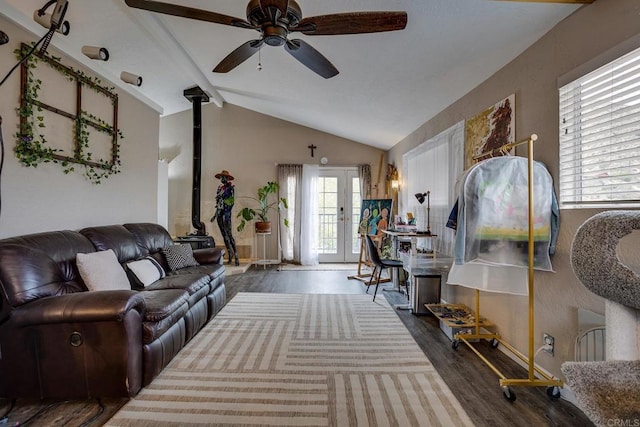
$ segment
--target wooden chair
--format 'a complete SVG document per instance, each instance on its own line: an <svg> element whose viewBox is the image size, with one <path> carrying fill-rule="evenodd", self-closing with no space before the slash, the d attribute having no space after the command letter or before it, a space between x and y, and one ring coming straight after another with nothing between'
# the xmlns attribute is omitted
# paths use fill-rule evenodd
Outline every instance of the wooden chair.
<svg viewBox="0 0 640 427"><path fill-rule="evenodd" d="M376 277L376 286L374 291L373 302L375 299L380 281L380 277L383 270L389 268L403 268L402 260L382 259L379 254L377 245L373 240L370 235L366 235L366 247L369 259L372 263L374 267L371 277L368 283L366 292L368 293L369 288L372 284L374 277ZM377 272L377 278L376 275L376 270Z"/></svg>

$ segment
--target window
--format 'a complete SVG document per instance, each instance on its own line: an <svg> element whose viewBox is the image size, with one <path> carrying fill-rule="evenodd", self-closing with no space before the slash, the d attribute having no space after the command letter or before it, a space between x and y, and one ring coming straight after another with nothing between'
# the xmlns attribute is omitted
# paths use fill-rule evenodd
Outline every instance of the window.
<svg viewBox="0 0 640 427"><path fill-rule="evenodd" d="M450 229L446 229L446 222L457 197L455 186L456 180L463 170L464 136L464 121L455 125L426 141L403 155L403 174L402 207L405 212L412 212L416 217L417 225L422 228L427 224L426 202L421 206L414 195L418 193L430 192L430 209L428 221L432 232L438 236L436 243L436 251L449 256L453 256L455 241L455 233Z"/></svg>
<svg viewBox="0 0 640 427"><path fill-rule="evenodd" d="M640 202L640 48L560 88L560 107L559 164L560 208L619 206L637 206Z"/></svg>

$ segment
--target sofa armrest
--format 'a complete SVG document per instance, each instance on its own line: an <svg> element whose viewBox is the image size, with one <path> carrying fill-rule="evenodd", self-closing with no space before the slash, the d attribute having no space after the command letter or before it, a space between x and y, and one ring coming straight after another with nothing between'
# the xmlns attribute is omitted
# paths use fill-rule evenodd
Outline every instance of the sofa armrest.
<svg viewBox="0 0 640 427"><path fill-rule="evenodd" d="M135 291L123 290L111 291L83 292L45 298L26 304L12 311L11 316L15 326L29 326L41 324L68 323L76 322L123 321L129 311L135 310L143 314L145 307L144 298Z"/></svg>
<svg viewBox="0 0 640 427"><path fill-rule="evenodd" d="M224 260L224 255L225 251L219 248L202 248L200 249L194 249L193 251L194 257L198 263L203 264L223 264Z"/></svg>
<svg viewBox="0 0 640 427"><path fill-rule="evenodd" d="M131 290L83 292L42 298L12 309L10 319L0 327L0 344L2 351L0 362L0 395L15 398L26 397L44 399L84 399L96 397L134 396L142 387L143 367L142 319L145 311L145 302L142 296Z"/></svg>

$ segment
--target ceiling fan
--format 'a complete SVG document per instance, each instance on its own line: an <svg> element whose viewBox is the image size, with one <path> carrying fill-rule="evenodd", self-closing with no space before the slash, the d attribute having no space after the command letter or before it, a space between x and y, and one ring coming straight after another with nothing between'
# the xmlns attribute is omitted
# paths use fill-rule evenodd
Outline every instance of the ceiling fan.
<svg viewBox="0 0 640 427"><path fill-rule="evenodd" d="M262 34L260 38L246 42L229 54L214 68L213 72L224 73L229 72L258 52L263 44L274 46L284 46L285 50L301 63L324 78L331 78L339 73L332 63L313 47L301 39L287 39L290 32L300 32L306 35L335 35L368 33L401 30L407 26L407 12L360 12L340 13L303 18L301 8L295 0L250 0L246 9L247 20L204 10L151 0L125 0L126 4L130 7L181 17L259 31Z"/></svg>

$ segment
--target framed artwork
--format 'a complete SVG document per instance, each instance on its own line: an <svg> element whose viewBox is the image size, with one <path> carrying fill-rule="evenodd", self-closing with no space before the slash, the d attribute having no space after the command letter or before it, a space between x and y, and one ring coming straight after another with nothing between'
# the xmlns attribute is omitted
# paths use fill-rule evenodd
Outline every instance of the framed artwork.
<svg viewBox="0 0 640 427"><path fill-rule="evenodd" d="M506 144L515 142L515 94L513 94L473 117L465 121L464 169L466 170L475 163L489 156L479 158L474 160L475 157L485 152L500 148ZM497 155L501 155L508 154L498 152Z"/></svg>
<svg viewBox="0 0 640 427"><path fill-rule="evenodd" d="M362 201L359 228L358 230L361 235L369 234L370 235L376 235L381 234L383 230L388 228L391 214L393 201L390 199L366 199Z"/></svg>

